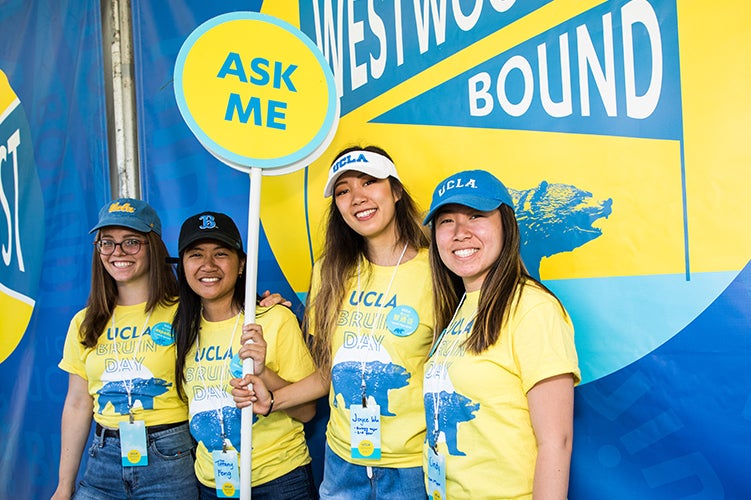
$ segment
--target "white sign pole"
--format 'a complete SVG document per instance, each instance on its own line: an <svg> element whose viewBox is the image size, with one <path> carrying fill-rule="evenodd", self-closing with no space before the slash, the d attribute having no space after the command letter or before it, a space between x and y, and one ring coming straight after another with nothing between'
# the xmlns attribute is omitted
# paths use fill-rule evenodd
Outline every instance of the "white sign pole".
<svg viewBox="0 0 751 500"><path fill-rule="evenodd" d="M248 219L245 300L245 311L244 320L245 324L255 323L256 297L257 293L258 247L260 228L260 208L262 169L253 166L250 170L250 191L248 213ZM240 500L251 500L252 440L253 404L241 410L241 439L240 462ZM243 375L254 373L253 359L243 359Z"/></svg>

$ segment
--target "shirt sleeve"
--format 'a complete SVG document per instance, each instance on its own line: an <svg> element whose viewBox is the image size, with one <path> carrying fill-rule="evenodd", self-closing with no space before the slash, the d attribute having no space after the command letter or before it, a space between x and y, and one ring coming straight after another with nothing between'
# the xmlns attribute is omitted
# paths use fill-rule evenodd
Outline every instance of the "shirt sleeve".
<svg viewBox="0 0 751 500"><path fill-rule="evenodd" d="M580 374L575 346L573 325L561 306L553 297L538 302L527 309L519 311L518 319L513 320L511 336L514 359L520 374L523 388L525 393L541 381L554 376L569 373L573 374L575 385L580 381Z"/></svg>

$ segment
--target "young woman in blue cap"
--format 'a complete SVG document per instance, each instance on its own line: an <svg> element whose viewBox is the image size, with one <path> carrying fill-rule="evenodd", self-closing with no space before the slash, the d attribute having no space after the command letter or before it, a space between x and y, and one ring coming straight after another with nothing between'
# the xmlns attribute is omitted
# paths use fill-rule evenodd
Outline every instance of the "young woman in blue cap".
<svg viewBox="0 0 751 500"><path fill-rule="evenodd" d="M433 498L525 498L566 499L573 434L573 387L580 379L571 321L560 301L547 288L528 274L520 255L520 237L511 198L505 186L487 171L473 170L452 175L436 186L425 224L431 224L432 243L430 255L433 278L437 339L425 368L424 396L427 430L425 465L429 495Z"/></svg>
<svg viewBox="0 0 751 500"><path fill-rule="evenodd" d="M203 212L185 219L180 232L178 275L180 301L173 326L177 345L175 372L180 394L187 398L191 431L197 443L195 469L202 499L240 497L239 462L241 414L229 393L229 380L242 374L242 363L238 354L254 359L254 371L272 391L304 378L315 370L295 315L287 307L256 307L256 323L245 325L245 255L239 231L230 217L222 213ZM256 499L283 500L316 498L316 494L302 422L314 417L316 407L312 404L253 417L252 497Z"/></svg>
<svg viewBox="0 0 751 500"><path fill-rule="evenodd" d="M425 436L425 425L421 400L423 367L433 335L431 289L427 247L428 241L418 221L418 209L399 179L392 159L380 148L371 146L363 148L349 148L339 153L330 168L324 195L332 198L329 209L323 253L314 265L306 315L307 332L313 336L312 352L317 366L317 372L300 382L269 393L258 377L252 377L254 392L249 392L236 383L235 400L242 407L253 398L255 412L275 411L329 394L330 414L326 435L324 475L319 494L324 499L413 499L425 496L422 468L422 446Z"/></svg>
<svg viewBox="0 0 751 500"><path fill-rule="evenodd" d="M96 233L92 263L92 284L86 308L76 314L69 326L60 367L69 373L69 385L62 416L62 436L58 486L53 499L70 498L75 491L75 499L128 498L179 498L186 500L197 498L198 491L193 469L193 443L188 429L186 405L178 395L174 381L175 347L170 325L174 314L177 286L174 273L167 261L168 254L161 237L161 223L153 208L141 200L125 198L112 201L101 209L98 222L91 231ZM75 483L84 447L88 439L92 417L97 424L82 482L76 487Z"/></svg>

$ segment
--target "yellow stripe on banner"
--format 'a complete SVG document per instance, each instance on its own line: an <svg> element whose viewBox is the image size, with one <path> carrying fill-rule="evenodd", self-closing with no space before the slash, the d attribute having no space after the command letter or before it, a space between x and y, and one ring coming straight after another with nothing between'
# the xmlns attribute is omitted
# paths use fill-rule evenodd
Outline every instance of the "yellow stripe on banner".
<svg viewBox="0 0 751 500"><path fill-rule="evenodd" d="M33 310L33 306L10 296L4 293L0 292L0 331L3 332L0 338L0 364L14 351L23 336L31 316Z"/></svg>
<svg viewBox="0 0 751 500"><path fill-rule="evenodd" d="M557 0L548 4L451 56L433 65L417 75L374 98L348 114L354 121L366 122L395 107L474 67L521 43L555 27L604 2L600 0Z"/></svg>
<svg viewBox="0 0 751 500"><path fill-rule="evenodd" d="M272 16L287 22L299 29L300 25L300 21L299 6L297 2L285 2L276 0L264 2L261 8L261 13Z"/></svg>
<svg viewBox="0 0 751 500"><path fill-rule="evenodd" d="M262 201L260 211L261 219L274 256L287 280L295 292L307 292L311 268L310 251L307 242L306 212L304 191L305 187L305 170L300 170L293 173L277 176L264 176L262 184ZM322 188L318 191L308 193L308 197L322 198ZM315 220L314 227L319 222Z"/></svg>
<svg viewBox="0 0 751 500"><path fill-rule="evenodd" d="M17 99L17 96L14 91L13 91L5 74L1 69L0 71L0 116L6 110L13 101Z"/></svg>

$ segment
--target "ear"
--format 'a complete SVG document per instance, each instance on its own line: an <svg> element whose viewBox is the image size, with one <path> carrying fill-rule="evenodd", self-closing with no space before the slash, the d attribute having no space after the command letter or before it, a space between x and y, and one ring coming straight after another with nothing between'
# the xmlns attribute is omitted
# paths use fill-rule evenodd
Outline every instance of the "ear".
<svg viewBox="0 0 751 500"><path fill-rule="evenodd" d="M402 197L403 193L403 189L402 187L395 184L390 180L391 187L393 196L394 196L396 202L400 201Z"/></svg>

